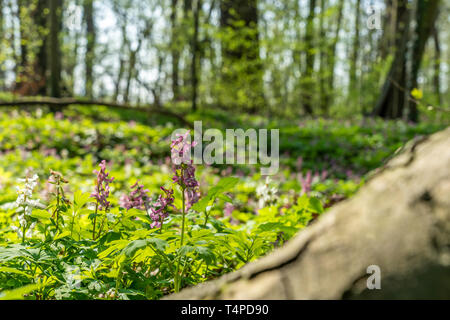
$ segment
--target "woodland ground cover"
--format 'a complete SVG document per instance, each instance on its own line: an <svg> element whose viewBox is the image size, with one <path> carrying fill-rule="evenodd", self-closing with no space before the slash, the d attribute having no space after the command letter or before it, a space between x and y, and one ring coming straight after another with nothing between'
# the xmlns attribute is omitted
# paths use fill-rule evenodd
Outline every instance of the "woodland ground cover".
<svg viewBox="0 0 450 320"><path fill-rule="evenodd" d="M257 166L182 166L174 168L170 160L170 150L178 147L170 139L171 132L180 124L160 121L155 123L136 117L137 121L109 112L107 117L100 112L93 118L91 112L75 107L56 114L41 111L2 111L0 121L0 291L4 299L25 295L29 299L157 299L167 294L238 269L278 247L325 212L328 207L350 196L363 184L367 173L379 166L405 142L413 137L437 131L444 126L430 123L410 124L399 121L311 119L295 123L285 119L265 120L261 118L223 113L190 115L188 121L202 119L205 127L280 128L280 172L269 179L261 176Z"/></svg>

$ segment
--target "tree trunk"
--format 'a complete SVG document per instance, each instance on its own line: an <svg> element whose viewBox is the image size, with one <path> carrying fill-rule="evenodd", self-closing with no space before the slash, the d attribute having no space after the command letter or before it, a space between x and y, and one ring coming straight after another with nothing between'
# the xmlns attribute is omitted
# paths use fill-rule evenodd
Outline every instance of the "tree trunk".
<svg viewBox="0 0 450 320"><path fill-rule="evenodd" d="M178 31L177 24L177 8L178 0L172 0L171 5L171 13L170 17L171 25L171 46L172 68L172 92L174 101L178 101L179 97L179 66L180 52L181 48L180 47Z"/></svg>
<svg viewBox="0 0 450 320"><path fill-rule="evenodd" d="M433 83L436 97L438 105L441 105L441 94L440 75L441 57L441 53L439 36L439 32L437 28L436 23L434 28L433 35L434 49L435 53L434 60L434 64Z"/></svg>
<svg viewBox="0 0 450 320"><path fill-rule="evenodd" d="M255 112L264 102L262 76L262 68L260 56L260 52L258 26L258 17L257 0L221 0L220 5L221 16L220 21L221 28L227 36L222 42L222 72L223 92L222 97L227 105L234 105L245 108L250 112ZM241 101L244 96L245 98L244 106Z"/></svg>
<svg viewBox="0 0 450 320"><path fill-rule="evenodd" d="M309 115L313 115L312 103L313 105L313 97L314 83L313 76L315 56L313 40L314 36L314 21L316 4L316 0L309 0L309 13L307 19L305 39L304 38L305 48L305 66L304 70L303 75L300 80L301 81L302 101L303 108L305 113Z"/></svg>
<svg viewBox="0 0 450 320"><path fill-rule="evenodd" d="M46 95L48 86L47 76L48 70L48 35L46 34L48 30L48 4L47 0L37 0L36 5L34 8L29 0L19 0L18 5L19 29L21 48L20 60L16 55L16 81L14 93L24 96L37 95Z"/></svg>
<svg viewBox="0 0 450 320"><path fill-rule="evenodd" d="M445 130L425 138L418 138L407 144L399 154L371 176L368 181L355 196L334 206L318 220L301 232L283 247L235 272L167 297L166 299L377 299L450 299L450 199L448 195L450 191L450 127ZM379 267L380 289L369 289L369 285L374 284L371 273Z"/></svg>
<svg viewBox="0 0 450 320"><path fill-rule="evenodd" d="M399 0L397 11L398 22L396 28L398 30L395 48L395 57L388 74L378 100L372 114L384 118L402 118L407 111L407 119L413 122L418 122L418 112L416 103L411 101L410 91L417 86L417 79L420 66L426 43L431 33L438 11L439 0L428 1L426 0L418 0L416 14L416 27L412 44L411 55L411 61L407 61L408 46L407 46L410 35L408 28L411 13L407 0ZM411 64L409 69L407 63Z"/></svg>
<svg viewBox="0 0 450 320"><path fill-rule="evenodd" d="M350 91L356 89L357 76L356 72L359 55L358 55L360 48L360 10L361 0L356 0L355 15L355 33L353 41L351 58L350 63Z"/></svg>
<svg viewBox="0 0 450 320"><path fill-rule="evenodd" d="M387 76L374 110L372 114L385 118L402 118L405 104L405 97L407 97L405 90L406 84L406 56L408 37L409 39L408 27L410 20L410 10L408 7L408 0L398 0L396 15L397 16L396 27L397 32L395 42L395 57Z"/></svg>
<svg viewBox="0 0 450 320"><path fill-rule="evenodd" d="M94 0L84 0L83 5L83 19L86 26L86 37L87 41L85 59L85 95L91 99L93 95L93 70L95 54L94 50L95 48L96 36L96 32L94 20Z"/></svg>
<svg viewBox="0 0 450 320"><path fill-rule="evenodd" d="M4 89L5 81L5 73L3 67L4 69L4 62L2 59L4 58L0 58L0 90L2 90ZM3 6L4 8L3 0L0 0L0 35L4 35L3 16Z"/></svg>
<svg viewBox="0 0 450 320"><path fill-rule="evenodd" d="M332 103L332 98L334 95L334 89L335 75L334 71L335 67L336 47L339 40L339 33L340 33L343 14L344 0L340 0L338 4L337 13L336 27L334 37L330 44L329 53L329 75L327 78L328 87L326 91L325 100L325 105L329 108Z"/></svg>
<svg viewBox="0 0 450 320"><path fill-rule="evenodd" d="M60 87L61 79L61 49L60 44L59 37L62 27L62 9L60 1L50 1L50 33L49 35L50 47L50 96L57 98L61 97L61 85Z"/></svg>
<svg viewBox="0 0 450 320"><path fill-rule="evenodd" d="M437 19L440 0L418 0L418 3L416 13L416 22L415 37L412 49L412 67L408 90L408 94L413 89L417 87L417 81L423 55L425 50L425 46L434 28L436 19ZM408 99L408 120L415 122L418 122L419 118L417 104Z"/></svg>
<svg viewBox="0 0 450 320"><path fill-rule="evenodd" d="M386 0L385 3L386 8L385 11L385 17L383 23L383 34L379 42L379 48L378 53L382 60L387 59L388 55L392 53L392 48L394 47L396 31L397 19L398 19L397 14L398 0Z"/></svg>
<svg viewBox="0 0 450 320"><path fill-rule="evenodd" d="M197 0L196 3L193 14L194 24L194 30L192 39L191 43L191 53L192 57L191 66L191 73L192 93L192 97L191 102L192 106L192 110L194 113L197 109L197 100L198 92L199 76L200 70L198 70L200 66L198 59L199 55L199 31L200 15L202 8L202 0Z"/></svg>
<svg viewBox="0 0 450 320"><path fill-rule="evenodd" d="M320 0L321 4L320 3L321 8L320 13L320 23L319 27L320 37L320 53L319 57L320 63L319 75L320 79L319 80L320 102L320 107L323 113L326 114L328 110L328 106L326 104L326 73L328 72L327 67L327 58L328 54L327 50L328 50L326 34L327 34L324 24L326 4L326 0Z"/></svg>

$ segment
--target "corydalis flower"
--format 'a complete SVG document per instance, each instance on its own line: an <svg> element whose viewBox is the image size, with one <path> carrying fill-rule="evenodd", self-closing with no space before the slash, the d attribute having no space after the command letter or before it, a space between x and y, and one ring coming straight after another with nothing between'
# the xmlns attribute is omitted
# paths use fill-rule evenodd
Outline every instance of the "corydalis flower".
<svg viewBox="0 0 450 320"><path fill-rule="evenodd" d="M174 170L175 174L172 179L174 183L178 183L184 192L186 209L189 210L199 199L200 194L199 191L199 184L195 177L195 168L192 160L188 160L190 156L190 149L196 145L195 141L191 143L188 138L191 131L187 131L184 135L178 134L176 139L172 141L171 147L172 159L175 164Z"/></svg>
<svg viewBox="0 0 450 320"><path fill-rule="evenodd" d="M149 190L144 188L144 185L140 185L138 180L134 185L130 186L132 190L129 195L123 195L120 200L120 206L129 210L132 208L143 210L148 210L149 202L149 198L148 194Z"/></svg>
<svg viewBox="0 0 450 320"><path fill-rule="evenodd" d="M19 208L20 215L18 216L20 227L13 226L12 229L17 232L19 237L23 238L25 232L25 236L30 237L32 236L32 232L35 226L35 222L31 222L31 215L33 208L37 207L42 206L37 199L32 199L34 189L38 183L38 177L35 173L32 178L19 179L19 182L24 184L23 188L19 186L16 187L18 195L15 205Z"/></svg>
<svg viewBox="0 0 450 320"><path fill-rule="evenodd" d="M94 169L94 173L97 174L96 187L96 191L90 195L97 200L99 210L103 210L107 211L109 209L110 203L107 199L109 197L110 189L109 184L115 179L112 177L108 179L109 173L106 172L106 162L104 159L100 164L100 171Z"/></svg>
<svg viewBox="0 0 450 320"><path fill-rule="evenodd" d="M169 213L169 207L174 208L173 204L174 200L173 193L175 192L171 189L166 189L162 186L161 189L164 193L164 195L159 195L158 199L155 201L150 209L149 215L153 222L152 221L151 228L158 228L162 226L164 219L168 217Z"/></svg>
<svg viewBox="0 0 450 320"><path fill-rule="evenodd" d="M302 190L302 194L306 194L308 195L312 190L312 186L316 183L321 181L325 181L328 175L328 171L324 170L319 173L320 172L315 172L314 176L310 170L309 169L304 177L302 173L298 173L298 179L300 182Z"/></svg>
<svg viewBox="0 0 450 320"><path fill-rule="evenodd" d="M278 189L276 187L272 187L270 186L271 182L271 180L269 176L267 176L264 184L260 185L256 188L256 193L259 200L259 208L263 208L267 205L273 204L276 201Z"/></svg>

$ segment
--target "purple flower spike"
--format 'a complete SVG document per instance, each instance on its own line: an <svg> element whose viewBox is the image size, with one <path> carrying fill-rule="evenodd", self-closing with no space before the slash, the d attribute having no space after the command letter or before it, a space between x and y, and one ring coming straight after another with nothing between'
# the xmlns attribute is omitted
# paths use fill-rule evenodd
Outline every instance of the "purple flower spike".
<svg viewBox="0 0 450 320"><path fill-rule="evenodd" d="M149 198L148 194L149 190L144 188L144 185L140 185L138 180L136 183L131 186L132 190L129 195L122 195L120 202L120 206L129 210L132 208L134 208L147 211L149 206Z"/></svg>
<svg viewBox="0 0 450 320"><path fill-rule="evenodd" d="M168 190L163 187L160 188L164 193L164 195L159 195L158 199L154 202L152 208L151 206L149 215L153 222L152 221L151 228L160 228L162 224L163 220L169 216L169 207L174 208L173 204L174 200L174 196L173 195L174 191L172 189Z"/></svg>
<svg viewBox="0 0 450 320"><path fill-rule="evenodd" d="M198 201L200 196L199 189L199 184L195 177L195 167L193 166L193 162L192 160L187 163L176 164L174 168L175 175L172 178L173 182L177 184L184 190L186 209L188 210ZM190 132L188 131L183 135L177 135L176 139L172 141L171 148L172 155L175 154L181 158L190 153L191 148L197 145L195 141L191 143L187 142Z"/></svg>
<svg viewBox="0 0 450 320"><path fill-rule="evenodd" d="M100 164L100 171L94 169L94 173L97 175L96 186L96 190L90 196L96 199L99 206L99 210L109 211L108 210L110 206L110 202L106 199L109 197L110 189L109 184L115 179L112 177L108 179L109 173L106 172L106 162L104 159Z"/></svg>

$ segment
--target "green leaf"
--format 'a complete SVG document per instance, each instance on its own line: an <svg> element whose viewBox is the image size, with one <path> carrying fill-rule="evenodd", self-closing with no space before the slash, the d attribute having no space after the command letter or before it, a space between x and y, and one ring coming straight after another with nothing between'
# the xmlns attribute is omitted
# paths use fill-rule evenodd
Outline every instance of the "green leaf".
<svg viewBox="0 0 450 320"><path fill-rule="evenodd" d="M47 211L45 210L35 209L34 211L33 209L31 216L40 220L47 220L51 218L51 214Z"/></svg>
<svg viewBox="0 0 450 320"><path fill-rule="evenodd" d="M24 272L23 271L12 268L6 267L0 267L0 272L11 273L13 273L23 275L29 278L33 277L32 276L27 274Z"/></svg>
<svg viewBox="0 0 450 320"><path fill-rule="evenodd" d="M168 242L162 239L156 238L150 238L152 239L147 239L148 243L152 245L156 250L164 252L168 245Z"/></svg>
<svg viewBox="0 0 450 320"><path fill-rule="evenodd" d="M123 251L126 256L126 257L130 258L133 257L136 252L140 249L141 249L145 248L148 244L147 240L136 240L132 241L125 247Z"/></svg>
<svg viewBox="0 0 450 320"><path fill-rule="evenodd" d="M322 205L319 199L315 198L310 198L309 200L309 204L308 209L314 213L318 213L320 214L324 212L323 206Z"/></svg>
<svg viewBox="0 0 450 320"><path fill-rule="evenodd" d="M28 294L33 291L39 288L40 284L31 284L26 286L11 290L2 292L0 294L0 300L20 300L24 299L23 295Z"/></svg>

